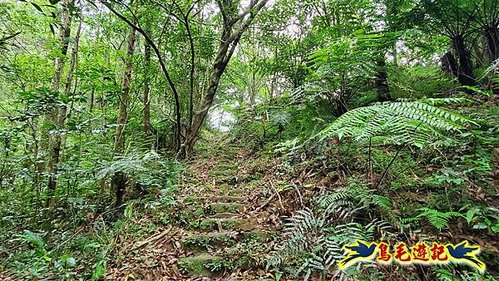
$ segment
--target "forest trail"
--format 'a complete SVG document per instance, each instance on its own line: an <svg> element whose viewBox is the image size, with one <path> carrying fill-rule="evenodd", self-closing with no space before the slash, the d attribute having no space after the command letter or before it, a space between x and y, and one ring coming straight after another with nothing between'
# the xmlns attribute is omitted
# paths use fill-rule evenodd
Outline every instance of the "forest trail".
<svg viewBox="0 0 499 281"><path fill-rule="evenodd" d="M178 0L152 1L0 0L0 280L259 280L499 280L499 0L301 1L280 0L197 1ZM371 261L356 259L343 264L358 239L370 244Z"/></svg>
<svg viewBox="0 0 499 281"><path fill-rule="evenodd" d="M128 239L116 254L122 258L108 268L107 280L246 280L251 277L264 275L264 254L268 253L272 248L267 242L276 234L275 230L280 224L279 216L271 214L268 207L275 196L267 196L262 186L264 174L255 170L255 166L262 165L259 161L249 158L246 152L236 145L230 145L228 149L218 150L202 155L191 162L181 174L178 193L175 198L178 203L174 213L164 213L160 210L142 219L143 230L134 230L135 233L148 232L151 222L167 218L168 223L153 230L150 234L139 239L126 235Z"/></svg>

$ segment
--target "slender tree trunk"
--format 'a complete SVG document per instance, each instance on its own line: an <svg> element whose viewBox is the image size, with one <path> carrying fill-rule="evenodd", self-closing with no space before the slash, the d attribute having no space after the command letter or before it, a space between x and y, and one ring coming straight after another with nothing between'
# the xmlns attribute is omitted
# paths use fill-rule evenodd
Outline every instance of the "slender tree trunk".
<svg viewBox="0 0 499 281"><path fill-rule="evenodd" d="M251 81L250 92L250 96L249 98L250 104L254 105L256 100L257 88L256 75L255 70L252 70Z"/></svg>
<svg viewBox="0 0 499 281"><path fill-rule="evenodd" d="M275 87L277 76L275 71L273 70L272 69L271 76L271 84L270 86L269 101L271 105L273 103ZM276 61L278 54L278 48L276 44L274 52L274 58Z"/></svg>
<svg viewBox="0 0 499 281"><path fill-rule="evenodd" d="M173 130L174 134L173 146L175 151L179 152L182 140L181 139L181 120L180 99L179 94L173 81L166 66L165 62L158 47L147 33L139 26L135 22L128 19L122 14L112 7L110 3L105 0L99 0L105 6L113 13L128 24L132 28L141 34L151 46L159 61L160 66L163 73L173 94L174 100L175 122Z"/></svg>
<svg viewBox="0 0 499 281"><path fill-rule="evenodd" d="M95 99L95 89L92 89L91 94L90 92L89 105L89 111L92 112L94 107Z"/></svg>
<svg viewBox="0 0 499 281"><path fill-rule="evenodd" d="M459 72L458 69L458 65L456 60L453 54L449 51L448 53L447 51L441 59L441 65L442 69L444 72L454 76L457 77Z"/></svg>
<svg viewBox="0 0 499 281"><path fill-rule="evenodd" d="M275 75L272 71L271 78L271 82L269 90L269 103L272 104L273 102L274 97L275 81Z"/></svg>
<svg viewBox="0 0 499 281"><path fill-rule="evenodd" d="M143 114L143 126L147 144L150 144L150 139L153 135L153 129L151 123L151 98L150 93L151 95L150 72L149 74L151 62L151 48L147 40L144 44L144 51L145 73L144 91L143 96L143 107L144 105Z"/></svg>
<svg viewBox="0 0 499 281"><path fill-rule="evenodd" d="M386 66L386 61L383 55L376 62L378 70L375 76L375 85L378 95L378 101L383 102L392 100L392 97L391 97L387 79L388 77Z"/></svg>
<svg viewBox="0 0 499 281"><path fill-rule="evenodd" d="M180 99L174 83L167 69L160 51L156 45L145 31L116 10L109 2L102 0L100 2L121 19L144 36L157 56L163 73L173 93L175 105L175 110L174 145L177 155L185 157L187 152L191 151L197 139L199 131L213 102L220 78L233 54L242 35L247 29L261 9L262 9L269 0L252 0L244 12L239 12L237 3L233 1L216 1L221 11L223 22L222 35L221 40L214 63L212 71L211 80L207 88L205 97L201 105L201 109L196 112L193 117L191 130L187 133L183 143L181 133L182 133L180 105Z"/></svg>
<svg viewBox="0 0 499 281"><path fill-rule="evenodd" d="M475 80L473 68L471 60L471 56L469 52L466 48L464 38L462 35L456 35L452 40L452 46L458 57L459 67L458 75L457 77L460 83L465 86L472 86L476 85L476 80Z"/></svg>
<svg viewBox="0 0 499 281"><path fill-rule="evenodd" d="M136 39L136 32L134 28L130 28L130 31L127 44L127 52L125 60L125 69L122 80L122 89L119 104L119 111L114 147L114 155L123 155L125 143L125 136L124 131L128 121L129 97L131 81L132 77L133 57ZM126 175L120 171L114 174L112 178L112 186L116 193L116 206L120 206L122 204L126 186Z"/></svg>
<svg viewBox="0 0 499 281"><path fill-rule="evenodd" d="M193 38L189 22L188 14L184 16L185 28L186 26L186 28L189 41L190 53L190 59L189 94L189 116L188 133L190 133L192 126L194 110L194 89L195 67L195 55L194 38Z"/></svg>
<svg viewBox="0 0 499 281"><path fill-rule="evenodd" d="M396 66L400 65L398 63L398 51L397 44L398 40L395 40L392 51L393 61L394 66L398 67Z"/></svg>
<svg viewBox="0 0 499 281"><path fill-rule="evenodd" d="M53 195L57 186L57 166L60 160L61 140L61 131L63 128L64 122L61 123L60 115L63 111L60 105L54 105L47 117L47 122L53 132L49 132L48 141L48 150L49 156L47 170L49 174L48 185L48 205L52 205ZM54 75L51 88L54 93L59 92L62 74L64 70L64 67L68 50L71 32L71 15L70 10L74 4L74 0L64 0L62 3L61 22L59 34L62 45L60 50L62 54L54 59Z"/></svg>
<svg viewBox="0 0 499 281"><path fill-rule="evenodd" d="M347 87L346 82L345 73L342 73L341 80L341 85L339 93L335 98L334 103L335 101L336 108L335 112L336 117L339 117L349 111L345 100L345 96L347 96L349 91Z"/></svg>
<svg viewBox="0 0 499 281"><path fill-rule="evenodd" d="M192 153L193 149L198 137L198 134L212 104L222 75L227 65L228 64L220 60L217 64L216 62L211 76L211 80L206 91L206 94L201 106L200 110L194 115L191 130L187 136L184 145L182 153L183 158Z"/></svg>
<svg viewBox="0 0 499 281"><path fill-rule="evenodd" d="M487 52L490 62L492 62L498 59L499 57L499 30L497 26L490 26L485 29L485 35L487 47Z"/></svg>

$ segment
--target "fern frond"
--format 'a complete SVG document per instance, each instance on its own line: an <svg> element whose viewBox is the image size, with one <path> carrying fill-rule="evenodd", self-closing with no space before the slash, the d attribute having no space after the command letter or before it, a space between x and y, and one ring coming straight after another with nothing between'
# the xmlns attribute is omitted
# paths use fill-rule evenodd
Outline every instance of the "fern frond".
<svg viewBox="0 0 499 281"><path fill-rule="evenodd" d="M441 211L429 208L421 208L418 210L423 211L415 218L419 218L426 217L430 223L431 224L436 228L440 230L447 227L450 219L458 217L464 217L461 213L452 211L446 212L441 212Z"/></svg>
<svg viewBox="0 0 499 281"><path fill-rule="evenodd" d="M372 205L388 207L390 203L386 197L376 194L360 181L350 177L346 188L339 189L321 196L315 200L314 205L310 208L304 208L296 212L285 224L283 239L276 245L273 257L269 259L268 265L279 266L287 262L291 263L292 272L295 277L302 276L306 278L316 271L322 273L330 271L335 264L344 257L343 245L350 243L357 239L368 241L372 241L375 234L380 233L383 237L393 228L388 222L381 220L374 220L366 225L356 220L365 210L366 206Z"/></svg>
<svg viewBox="0 0 499 281"><path fill-rule="evenodd" d="M438 281L452 281L456 280L454 273L451 272L445 268L434 267L432 270L436 277Z"/></svg>
<svg viewBox="0 0 499 281"><path fill-rule="evenodd" d="M346 113L337 119L317 135L322 140L331 137L336 136L340 138L349 137L357 141L368 140L376 137L378 142L388 144L409 144L418 147L422 147L432 141L443 137L442 132L458 132L467 126L475 123L467 118L458 114L432 105L433 104L444 104L461 102L461 99L426 99L419 101L404 101L380 103L365 107L357 108Z"/></svg>
<svg viewBox="0 0 499 281"><path fill-rule="evenodd" d="M370 197L372 204L382 209L387 210L392 210L393 208L392 204L389 198L385 196L374 194Z"/></svg>

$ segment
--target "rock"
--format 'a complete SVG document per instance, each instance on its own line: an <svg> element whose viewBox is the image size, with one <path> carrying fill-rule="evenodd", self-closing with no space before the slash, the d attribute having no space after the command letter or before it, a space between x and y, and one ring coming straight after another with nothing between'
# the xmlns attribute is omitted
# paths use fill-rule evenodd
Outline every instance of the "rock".
<svg viewBox="0 0 499 281"><path fill-rule="evenodd" d="M237 237L238 233L234 231L223 231L221 232L202 233L196 234L192 234L181 240L183 244L185 249L190 250L210 250L216 248L224 247L228 247L233 245L237 243Z"/></svg>
<svg viewBox="0 0 499 281"><path fill-rule="evenodd" d="M184 271L189 273L193 275L201 276L210 277L216 276L223 268L223 259L220 257L207 254L200 254L200 255L182 258L178 260L179 269L180 267Z"/></svg>
<svg viewBox="0 0 499 281"><path fill-rule="evenodd" d="M224 230L233 230L240 229L240 227L246 223L242 220L237 218L206 218L199 223L199 228L206 231L217 230L221 231Z"/></svg>
<svg viewBox="0 0 499 281"><path fill-rule="evenodd" d="M237 212L241 212L245 209L245 205L240 203L211 203L210 205L209 203L209 208L212 212L217 213L224 213Z"/></svg>

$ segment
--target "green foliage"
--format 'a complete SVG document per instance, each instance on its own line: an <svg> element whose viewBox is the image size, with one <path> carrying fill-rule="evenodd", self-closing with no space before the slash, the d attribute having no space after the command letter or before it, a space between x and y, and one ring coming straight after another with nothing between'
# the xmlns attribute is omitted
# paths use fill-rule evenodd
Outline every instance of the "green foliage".
<svg viewBox="0 0 499 281"><path fill-rule="evenodd" d="M437 210L429 208L421 208L417 210L421 213L413 218L408 218L402 219L402 223L406 223L411 222L418 219L425 218L429 221L429 223L440 231L444 228L448 227L449 220L454 218L465 217L461 213L452 211L444 212Z"/></svg>
<svg viewBox="0 0 499 281"><path fill-rule="evenodd" d="M473 229L490 229L491 232L495 233L499 233L499 209L494 207L486 207L486 208L479 206L474 206L465 213L465 217L468 224L472 226Z"/></svg>
<svg viewBox="0 0 499 281"><path fill-rule="evenodd" d="M463 116L457 113L436 107L435 104L462 102L460 99L424 99L420 101L411 101L387 102L359 108L350 111L341 116L317 135L322 140L335 136L339 138L350 137L355 141L371 141L375 144L407 144L422 148L431 142L438 140L446 139L445 133L459 132L467 125L475 124L474 122ZM434 143L435 146L440 143Z"/></svg>
<svg viewBox="0 0 499 281"><path fill-rule="evenodd" d="M49 256L49 254L46 249L46 245L42 238L39 235L32 232L28 230L25 230L23 235L20 238L24 241L34 246L35 250L35 255L40 258L41 258L46 261L50 262L52 260Z"/></svg>
<svg viewBox="0 0 499 281"><path fill-rule="evenodd" d="M177 181L176 177L179 171L179 164L168 159L162 159L155 151L151 151L145 154L137 153L132 153L122 156L117 157L116 160L108 163L101 168L97 175L101 179L112 175L117 172L122 172L136 183L147 189L157 188L167 195L173 191Z"/></svg>
<svg viewBox="0 0 499 281"><path fill-rule="evenodd" d="M445 96L447 91L456 85L456 83L448 78L438 67L416 66L402 66L398 67L389 68L388 74L390 78L389 82L392 98L401 98L420 99L426 97L441 96Z"/></svg>
<svg viewBox="0 0 499 281"><path fill-rule="evenodd" d="M343 258L342 244L353 242L355 239L372 240L375 234L382 234L382 236L390 236L391 225L379 218L367 223L355 219L370 210L370 206L376 206L386 210L392 209L388 198L378 195L367 189L355 179L351 179L350 184L345 188L339 189L316 198L313 209L305 208L296 212L285 224L285 230L268 263L268 267L283 268L293 277L302 276L306 280L315 274L327 275L337 271L335 264ZM349 274L361 274L361 272L355 271Z"/></svg>

